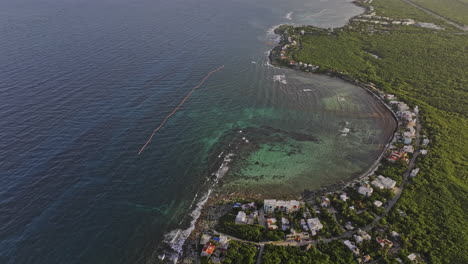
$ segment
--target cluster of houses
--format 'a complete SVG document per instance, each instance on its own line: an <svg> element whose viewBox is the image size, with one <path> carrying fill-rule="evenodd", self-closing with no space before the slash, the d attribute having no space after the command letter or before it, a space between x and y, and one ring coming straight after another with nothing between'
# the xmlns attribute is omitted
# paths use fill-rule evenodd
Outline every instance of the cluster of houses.
<svg viewBox="0 0 468 264"><path fill-rule="evenodd" d="M364 14L352 19L354 21L359 22L363 22L376 24L387 25L414 25L416 22L412 19L399 19L381 16L377 16L377 15L373 6L367 6L367 12ZM372 0L362 0L362 3L365 4L369 5L374 1Z"/></svg>
<svg viewBox="0 0 468 264"><path fill-rule="evenodd" d="M243 204L239 203L235 203L233 207L234 208L242 209L237 213L235 220L235 224L254 224L255 221L258 217L258 211L255 203L252 202L250 203ZM245 213L250 211L250 214Z"/></svg>
<svg viewBox="0 0 468 264"><path fill-rule="evenodd" d="M290 234L285 238L288 240L307 240L310 238L310 234L313 236L317 235L319 230L323 229L323 225L318 218L312 218L309 212L305 211L301 217L304 217L299 220L302 231L298 232L292 228L291 230L290 220L285 217L281 217L281 226L283 231L290 230ZM272 214L276 211L282 211L280 212L290 213L299 211L301 206L301 202L294 200L285 201L281 200L268 199L264 201L264 208L265 214ZM277 220L274 218L267 218L266 220L268 229L278 229ZM327 207L330 202L328 198L326 198L327 202L328 200Z"/></svg>
<svg viewBox="0 0 468 264"><path fill-rule="evenodd" d="M220 263L223 261L223 257L229 245L229 241L227 237L223 235L216 236L212 236L208 234L202 234L201 238L200 239L200 243L203 247L200 255L203 257L209 257L212 263Z"/></svg>
<svg viewBox="0 0 468 264"><path fill-rule="evenodd" d="M290 50L298 45L298 43L294 38L294 37L289 36L288 38L283 41L287 41L286 42L281 48L281 50L279 58L284 61L288 61L286 62L290 65L288 66L293 66L305 71L310 71L315 72L319 70L319 66L311 64L309 64L301 62L297 62L288 56L288 54ZM301 29L301 34L304 35L306 31L302 30Z"/></svg>
<svg viewBox="0 0 468 264"><path fill-rule="evenodd" d="M375 13L370 13L372 14L362 15L357 18L352 19L352 21L359 22L363 22L376 24L385 25L406 25L404 26L410 25L414 25L416 22L412 19L397 19L379 16L376 16Z"/></svg>
<svg viewBox="0 0 468 264"><path fill-rule="evenodd" d="M393 163L399 161L409 162L409 154L413 154L415 150L413 146L413 142L416 137L416 124L417 120L416 117L419 111L417 106L412 112L409 107L406 103L397 100L395 96L391 94L386 94L382 96L394 109L397 116L400 120L403 125L401 130L390 147L390 152L386 159L388 161ZM399 143L404 145L401 147L396 147L394 143ZM424 155L427 154L427 150L423 150L420 152ZM423 143L427 141L426 145L429 143L427 139Z"/></svg>
<svg viewBox="0 0 468 264"><path fill-rule="evenodd" d="M344 240L343 243L357 258L358 263L365 263L371 261L372 258L367 254L361 254L359 247L364 241L371 241L372 237L366 231L362 230L358 230L353 236L352 240L355 241L348 240ZM389 249L393 247L394 243L390 239L386 238L376 237L375 240L381 247ZM394 238L398 237L399 235L397 232L393 231L391 233Z"/></svg>

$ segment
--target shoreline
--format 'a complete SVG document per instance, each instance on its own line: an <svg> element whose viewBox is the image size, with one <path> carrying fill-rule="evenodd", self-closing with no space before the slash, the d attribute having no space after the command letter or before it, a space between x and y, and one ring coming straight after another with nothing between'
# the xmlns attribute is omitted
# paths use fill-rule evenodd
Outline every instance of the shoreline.
<svg viewBox="0 0 468 264"><path fill-rule="evenodd" d="M370 84L364 83L344 74L330 70L324 71L315 71L309 73L327 75L332 78L336 77L344 81L355 85L363 89L377 100L386 110L390 112L393 119L396 123L396 125L384 148L381 153L369 167L366 171L345 181L324 186L316 190L304 190L294 198L306 201L321 195L339 191L362 180L368 176L379 167L382 159L388 150L395 138L401 125L401 123L393 109L381 97L384 93L378 89L371 83ZM192 259L191 252L188 248L197 244L197 235L210 228L205 228L207 224L207 217L212 218L208 214L208 208L235 200L248 200L257 201L262 198L240 193L224 193L217 187L219 178L216 178L213 185L206 194L205 201L199 209L199 216L192 220L193 225L181 231L192 230L186 238L182 245L178 258L175 259L174 263L184 263L184 259ZM286 45L284 31L280 31L281 27L293 28L298 26L287 24L279 24L273 30L274 34L279 36L279 43L268 52L268 64L274 67L304 71L297 67L288 67L277 62L273 54L274 50L280 50ZM360 5L355 0L353 3L364 8L364 12L353 17L343 26L338 28L346 26L352 19L368 12L370 8ZM226 154L220 160L231 154ZM217 164L222 164L222 161L217 161ZM314 26L306 25L312 27Z"/></svg>
<svg viewBox="0 0 468 264"><path fill-rule="evenodd" d="M350 180L324 186L316 190L304 190L302 195L304 199L327 193L342 190L351 184L364 178L377 169L383 157L388 150L392 142L393 142L398 131L401 126L401 123L393 109L381 97L384 93L378 89L371 83L369 84L361 82L345 74L331 70L319 70L318 66L312 65L312 71L302 69L297 65L288 65L279 63L278 60L280 57L281 51L287 44L289 46L288 37L285 33L285 29L297 27L295 25L283 24L276 27L274 31L280 38L278 45L271 49L268 53L268 62L274 67L291 69L313 74L326 75L332 78L335 77L340 79L346 82L357 86L363 89L368 93L389 111L396 125L384 148L381 153L369 167L368 169L356 176L352 176ZM368 11L367 7L363 15ZM321 28L316 29L325 30ZM360 14L354 17L362 15Z"/></svg>

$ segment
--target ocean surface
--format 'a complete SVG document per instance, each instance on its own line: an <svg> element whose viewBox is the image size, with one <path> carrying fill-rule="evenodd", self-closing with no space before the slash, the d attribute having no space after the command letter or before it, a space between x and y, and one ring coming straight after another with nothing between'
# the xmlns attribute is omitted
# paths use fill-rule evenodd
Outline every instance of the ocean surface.
<svg viewBox="0 0 468 264"><path fill-rule="evenodd" d="M363 10L346 0L171 0L2 0L0 4L0 263L155 263L164 248L173 250L166 255L174 258L207 194L215 188L273 197L300 193L306 189L312 190L355 177L369 168L384 147L395 125L389 113L364 90L335 78L276 68L268 64L267 52L278 42L273 28L281 23L308 24L324 27L338 27ZM137 155L152 133L207 74L223 65L223 69L211 75L185 102L154 136L145 149Z"/></svg>

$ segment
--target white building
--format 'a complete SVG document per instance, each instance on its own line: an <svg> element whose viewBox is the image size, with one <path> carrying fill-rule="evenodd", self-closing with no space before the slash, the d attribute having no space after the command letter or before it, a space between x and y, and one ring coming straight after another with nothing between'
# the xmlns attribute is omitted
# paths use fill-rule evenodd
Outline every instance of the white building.
<svg viewBox="0 0 468 264"><path fill-rule="evenodd" d="M410 137L404 137L404 144L406 145L410 145L412 142L412 138Z"/></svg>
<svg viewBox="0 0 468 264"><path fill-rule="evenodd" d="M274 218L267 218L266 223L267 221L267 227L268 229L272 229L274 230L278 229L278 226L276 224L277 220Z"/></svg>
<svg viewBox="0 0 468 264"><path fill-rule="evenodd" d="M363 185L358 188L358 193L364 195L368 197L373 193L373 188L371 187L367 184Z"/></svg>
<svg viewBox="0 0 468 264"><path fill-rule="evenodd" d="M403 151L407 153L414 153L414 147L411 145L406 145L403 147Z"/></svg>
<svg viewBox="0 0 468 264"><path fill-rule="evenodd" d="M396 185L396 181L393 180L387 177L385 177L381 175L379 175L371 184L375 187L381 189L393 189Z"/></svg>
<svg viewBox="0 0 468 264"><path fill-rule="evenodd" d="M346 193L344 193L340 195L340 199L343 201L347 201L349 198Z"/></svg>
<svg viewBox="0 0 468 264"><path fill-rule="evenodd" d="M246 213L243 211L239 211L237 215L235 220L236 224L245 224L246 222Z"/></svg>
<svg viewBox="0 0 468 264"><path fill-rule="evenodd" d="M413 253L412 252L409 256L408 254L408 259L414 262L417 258L418 257L417 254Z"/></svg>
<svg viewBox="0 0 468 264"><path fill-rule="evenodd" d="M280 210L283 211L287 213L291 212L298 211L300 207L300 205L299 201L295 200L286 201L280 200L271 199L267 199L265 200L264 201L264 210L266 214L273 213L275 209L276 210Z"/></svg>
<svg viewBox="0 0 468 264"><path fill-rule="evenodd" d="M423 139L422 145L425 146L427 146L429 143L430 142L429 139Z"/></svg>
<svg viewBox="0 0 468 264"><path fill-rule="evenodd" d="M356 256L359 255L359 250L356 246L355 243L348 240L343 241L344 245L348 247Z"/></svg>
<svg viewBox="0 0 468 264"><path fill-rule="evenodd" d="M417 176L418 172L419 174L420 168L416 168L412 170L410 174L410 177L414 177Z"/></svg>
<svg viewBox="0 0 468 264"><path fill-rule="evenodd" d="M373 204L377 207L380 207L384 204L380 201L376 200L376 202L375 200Z"/></svg>
<svg viewBox="0 0 468 264"><path fill-rule="evenodd" d="M318 218L310 218L312 219L307 219L307 224L312 233L312 235L316 235L317 231L321 230L323 227L323 226L320 222Z"/></svg>

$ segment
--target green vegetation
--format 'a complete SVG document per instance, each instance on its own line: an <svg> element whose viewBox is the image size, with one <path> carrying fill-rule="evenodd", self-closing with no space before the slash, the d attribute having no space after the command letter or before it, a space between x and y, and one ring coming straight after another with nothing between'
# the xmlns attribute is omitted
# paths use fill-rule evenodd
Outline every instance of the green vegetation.
<svg viewBox="0 0 468 264"><path fill-rule="evenodd" d="M221 232L241 239L252 241L261 241L263 238L263 233L266 229L262 226L258 225L248 225L240 224L242 225L235 224L235 215L231 214L227 214L220 218L218 225L217 230Z"/></svg>
<svg viewBox="0 0 468 264"><path fill-rule="evenodd" d="M284 263L293 264L311 263L324 264L333 263L330 261L330 257L313 248L306 250L299 247L275 246L269 244L265 245L264 253L262 256L262 264L280 264Z"/></svg>
<svg viewBox="0 0 468 264"><path fill-rule="evenodd" d="M256 246L250 243L244 243L232 240L229 242L229 247L226 253L226 256L223 262L225 264L253 264L256 262L256 258L257 250Z"/></svg>
<svg viewBox="0 0 468 264"><path fill-rule="evenodd" d="M265 233L265 237L267 241L276 241L283 240L285 239L285 235L283 231L279 230L269 230Z"/></svg>
<svg viewBox="0 0 468 264"><path fill-rule="evenodd" d="M442 21L430 15L419 9L410 6L402 0L374 0L371 5L375 8L377 15L382 16L403 19L407 18L411 18L421 22L441 23Z"/></svg>
<svg viewBox="0 0 468 264"><path fill-rule="evenodd" d="M385 160L384 160L381 165L375 173L377 175L382 175L390 178L396 181L399 186L402 182L403 178L403 174L407 168L407 164L403 161L399 161L395 163L391 163Z"/></svg>
<svg viewBox="0 0 468 264"><path fill-rule="evenodd" d="M301 49L293 54L294 60L320 66L322 71L339 72L365 83L374 83L378 88L395 95L412 106L419 105L424 132L431 141L429 154L417 162L422 171L406 188L400 200L386 218L392 229L402 234L402 252L418 252L430 263L468 263L468 224L466 210L468 206L468 185L466 153L468 153L467 123L468 55L468 35L455 34L454 29L440 30L425 29L412 26L397 26L389 27L359 23L354 23L331 33L309 27L296 28L296 35L300 37ZM376 11L386 15L399 13L404 14L405 18L419 18L411 15L411 12L422 14L414 8L401 2L387 1L393 5L387 10L383 0L374 0ZM382 173L391 177L396 171L384 168ZM468 7L459 8L459 12L468 13ZM299 33L303 28L307 33L301 37ZM375 58L368 53L376 54L380 58ZM420 0L428 3L436 0Z"/></svg>
<svg viewBox="0 0 468 264"><path fill-rule="evenodd" d="M468 17L467 13L468 5L468 0L443 0L445 1L437 0L412 0L417 4L430 10L442 16L452 20L461 24L468 25Z"/></svg>
<svg viewBox="0 0 468 264"><path fill-rule="evenodd" d="M324 227L323 230L320 230L319 233L321 236L328 237L334 237L342 235L343 231L342 229L335 220L333 216L328 210L329 209L322 208L319 217Z"/></svg>

